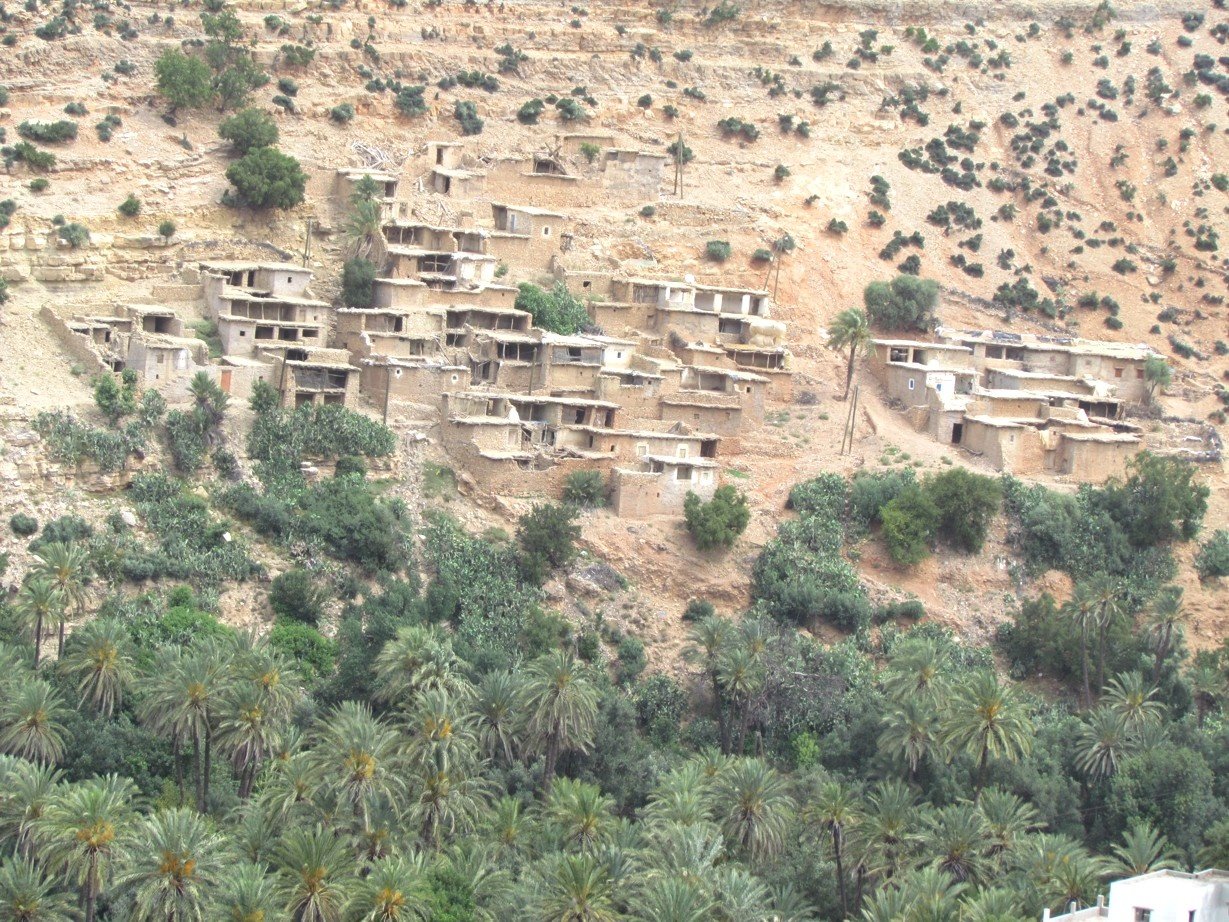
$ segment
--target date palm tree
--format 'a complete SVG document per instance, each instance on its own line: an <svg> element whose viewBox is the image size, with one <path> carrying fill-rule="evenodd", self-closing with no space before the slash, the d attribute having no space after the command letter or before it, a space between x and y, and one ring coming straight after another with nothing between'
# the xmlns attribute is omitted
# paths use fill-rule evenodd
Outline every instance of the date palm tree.
<svg viewBox="0 0 1229 922"><path fill-rule="evenodd" d="M1014 922L1028 918L1023 901L1018 894L1009 889L996 887L982 889L973 897L962 902L960 918L961 922Z"/></svg>
<svg viewBox="0 0 1229 922"><path fill-rule="evenodd" d="M558 781L552 786L545 807L546 815L557 829L566 847L585 853L593 853L612 831L613 819L611 812L614 802L597 785L565 778Z"/></svg>
<svg viewBox="0 0 1229 922"><path fill-rule="evenodd" d="M1145 820L1134 824L1123 833L1122 842L1111 847L1112 857L1108 861L1108 866L1116 876L1134 877L1160 870L1180 868L1175 850L1171 847L1167 838Z"/></svg>
<svg viewBox="0 0 1229 922"><path fill-rule="evenodd" d="M1179 643L1188 614L1182 603L1183 589L1177 586L1167 586L1162 588L1145 612L1143 626L1143 634L1150 641L1153 651L1152 685L1160 684L1162 670L1166 659Z"/></svg>
<svg viewBox="0 0 1229 922"><path fill-rule="evenodd" d="M609 877L603 865L591 855L559 855L544 877L542 891L533 917L541 922L614 922L618 919Z"/></svg>
<svg viewBox="0 0 1229 922"><path fill-rule="evenodd" d="M64 750L65 729L62 720L70 714L57 691L42 679L34 678L22 682L8 693L7 698L0 707L0 751L43 764L57 763L61 760Z"/></svg>
<svg viewBox="0 0 1229 922"><path fill-rule="evenodd" d="M65 606L64 596L56 584L46 576L32 575L23 582L16 601L16 610L26 624L32 625L35 646L34 667L37 670L41 660L41 649L45 628Z"/></svg>
<svg viewBox="0 0 1229 922"><path fill-rule="evenodd" d="M513 762L513 747L518 717L518 703L520 696L520 682L512 672L498 670L487 673L477 687L474 707L476 714L478 739L483 752L490 758L501 760L507 766Z"/></svg>
<svg viewBox="0 0 1229 922"><path fill-rule="evenodd" d="M532 750L544 755L543 790L548 793L553 782L559 754L570 750L587 751L592 741L597 714L597 692L572 654L563 650L556 650L542 656L530 663L524 685L522 706L527 716L526 729L527 741Z"/></svg>
<svg viewBox="0 0 1229 922"><path fill-rule="evenodd" d="M888 666L883 675L883 684L886 693L899 704L918 699L932 703L945 688L950 658L949 654L934 641L929 638L918 638L906 637L894 649Z"/></svg>
<svg viewBox="0 0 1229 922"><path fill-rule="evenodd" d="M631 918L640 922L707 922L714 917L715 905L711 897L697 880L672 876L653 876L645 883L632 898L630 908Z"/></svg>
<svg viewBox="0 0 1229 922"><path fill-rule="evenodd" d="M44 814L48 803L57 792L63 775L58 769L11 756L0 756L0 810L0 838L11 845L16 852L25 857L35 856L34 830Z"/></svg>
<svg viewBox="0 0 1229 922"><path fill-rule="evenodd" d="M1012 761L1031 751L1033 726L1011 687L1002 685L995 674L985 671L975 674L955 690L944 720L943 740L949 748L949 756L960 751L968 752L977 763L973 803L977 803L985 783L989 761L992 757Z"/></svg>
<svg viewBox="0 0 1229 922"><path fill-rule="evenodd" d="M718 724L721 752L729 752L729 727L722 687L720 680L720 665L723 655L733 640L734 626L730 620L712 614L694 624L689 634L689 642L683 654L689 661L701 663L709 680Z"/></svg>
<svg viewBox="0 0 1229 922"><path fill-rule="evenodd" d="M453 650L451 640L436 626L409 625L399 628L394 638L385 644L375 662L377 700L391 703L409 703L420 692L432 689L458 691L466 685L459 671L459 662Z"/></svg>
<svg viewBox="0 0 1229 922"><path fill-rule="evenodd" d="M275 857L279 873L279 891L285 908L293 922L340 922L355 881L352 857L344 841L329 830L318 825L313 828L292 828L286 833Z"/></svg>
<svg viewBox="0 0 1229 922"><path fill-rule="evenodd" d="M797 806L788 791L786 781L777 771L761 760L745 757L734 762L718 777L713 796L716 810L723 833L730 844L742 850L754 861L777 854L783 846L785 829Z"/></svg>
<svg viewBox="0 0 1229 922"><path fill-rule="evenodd" d="M877 742L880 751L903 760L907 766L910 780L914 780L919 767L924 760L934 754L938 746L940 722L932 704L918 697L910 696L904 698L902 702L883 715L882 722L883 729Z"/></svg>
<svg viewBox="0 0 1229 922"><path fill-rule="evenodd" d="M753 701L764 685L764 670L760 658L746 644L738 643L729 647L723 654L718 665L718 679L723 697L739 712L738 735L734 745L734 752L741 755L745 749L746 737L750 724Z"/></svg>
<svg viewBox="0 0 1229 922"><path fill-rule="evenodd" d="M424 861L416 857L387 857L375 862L364 877L356 884L355 891L346 908L346 919L355 922L415 922L432 917L424 901L425 886L424 882L425 870Z"/></svg>
<svg viewBox="0 0 1229 922"><path fill-rule="evenodd" d="M984 792L978 806L985 823L990 842L989 855L996 857L1010 853L1027 834L1042 825L1034 806L1012 793L998 788L991 788Z"/></svg>
<svg viewBox="0 0 1229 922"><path fill-rule="evenodd" d="M261 864L245 862L228 870L223 879L217 903L220 918L226 922L261 922L274 919L279 907L275 891L275 881Z"/></svg>
<svg viewBox="0 0 1229 922"><path fill-rule="evenodd" d="M690 826L709 821L711 817L711 803L710 790L714 780L705 773L697 762L691 761L677 768L660 778L644 812L645 819L654 825L676 824Z"/></svg>
<svg viewBox="0 0 1229 922"><path fill-rule="evenodd" d="M1165 710L1164 704L1156 699L1158 689L1148 684L1142 673L1122 673L1111 680L1103 691L1103 703L1111 710L1121 714L1128 728L1134 730L1148 724L1159 724L1162 720Z"/></svg>
<svg viewBox="0 0 1229 922"><path fill-rule="evenodd" d="M1120 580L1107 574L1099 574L1089 579L1089 588L1095 603L1097 638L1097 688L1104 688L1106 663L1108 652L1108 632L1113 625L1126 614L1126 603L1122 584Z"/></svg>
<svg viewBox="0 0 1229 922"><path fill-rule="evenodd" d="M931 857L931 865L958 882L979 882L992 844L985 820L977 807L969 803L955 803L938 809L926 818L923 835L923 851Z"/></svg>
<svg viewBox="0 0 1229 922"><path fill-rule="evenodd" d="M11 922L76 922L82 918L68 894L58 890L56 878L44 873L40 867L28 858L15 855L0 863L0 917Z"/></svg>
<svg viewBox="0 0 1229 922"><path fill-rule="evenodd" d="M859 869L864 876L892 879L908 860L915 841L914 832L920 816L913 790L899 779L892 778L877 784L867 795L861 820L854 829Z"/></svg>
<svg viewBox="0 0 1229 922"><path fill-rule="evenodd" d="M1090 583L1080 583L1075 586L1070 598L1062 607L1061 611L1074 621L1079 631L1083 701L1083 707L1088 710L1092 705L1090 645L1090 635L1098 619L1097 598Z"/></svg>
<svg viewBox="0 0 1229 922"><path fill-rule="evenodd" d="M124 844L125 860L115 886L116 891L132 898L132 922L212 922L221 881L226 871L226 856L223 837L213 830L210 820L190 809L176 808L157 812L144 818L132 828Z"/></svg>
<svg viewBox="0 0 1229 922"><path fill-rule="evenodd" d="M86 598L86 585L89 575L89 557L84 547L64 542L50 542L35 554L37 561L33 571L37 576L50 580L60 592L65 604L58 610L58 640L57 655L63 655L65 640L65 627L68 609L79 612Z"/></svg>
<svg viewBox="0 0 1229 922"><path fill-rule="evenodd" d="M307 755L316 785L341 803L366 829L373 804L394 801L406 790L400 768L404 760L400 755L401 741L397 730L373 716L367 705L356 702L344 702L324 721L317 744Z"/></svg>
<svg viewBox="0 0 1229 922"><path fill-rule="evenodd" d="M249 797L258 771L275 743L277 727L268 720L261 691L252 683L245 683L231 690L224 698L219 713L216 742L222 752L229 754L233 767L239 778L238 796L245 800Z"/></svg>
<svg viewBox="0 0 1229 922"><path fill-rule="evenodd" d="M822 785L817 795L804 812L830 835L842 915L848 916L847 882L844 866L846 839L848 832L857 825L861 818L860 804L856 793L842 783L834 781Z"/></svg>
<svg viewBox="0 0 1229 922"><path fill-rule="evenodd" d="M98 897L108 883L113 863L123 858L121 834L133 819L133 800L138 790L131 780L113 774L67 786L51 798L41 819L35 827L35 833L45 865L60 871L80 889L85 922L95 922Z"/></svg>
<svg viewBox="0 0 1229 922"><path fill-rule="evenodd" d="M77 628L71 636L59 661L58 668L75 681L81 704L87 704L104 717L111 717L122 705L124 690L133 680L134 664L127 628L117 621L108 619L95 619Z"/></svg>
<svg viewBox="0 0 1229 922"><path fill-rule="evenodd" d="M1081 728L1075 763L1076 767L1095 780L1107 779L1117 771L1120 763L1135 747L1125 718L1121 713L1106 707L1101 707L1090 713Z"/></svg>
<svg viewBox="0 0 1229 922"><path fill-rule="evenodd" d="M848 399L855 368L855 363L858 353L868 348L872 337L866 313L859 308L849 308L839 313L834 319L828 331L828 347L837 351L848 349L849 354L848 358L845 391L842 399Z"/></svg>

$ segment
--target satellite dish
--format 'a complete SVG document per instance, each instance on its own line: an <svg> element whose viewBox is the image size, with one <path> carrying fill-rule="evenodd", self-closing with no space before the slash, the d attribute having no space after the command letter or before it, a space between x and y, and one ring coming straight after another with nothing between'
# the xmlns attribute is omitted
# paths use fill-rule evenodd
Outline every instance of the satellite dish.
<svg viewBox="0 0 1229 922"><path fill-rule="evenodd" d="M686 284L690 285L695 283L695 277L693 274L689 273L685 275L684 280Z"/></svg>

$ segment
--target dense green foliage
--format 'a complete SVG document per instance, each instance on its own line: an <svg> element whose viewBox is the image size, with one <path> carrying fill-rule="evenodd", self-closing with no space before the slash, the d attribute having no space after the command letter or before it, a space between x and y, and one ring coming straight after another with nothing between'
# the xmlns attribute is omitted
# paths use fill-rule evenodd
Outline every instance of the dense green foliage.
<svg viewBox="0 0 1229 922"><path fill-rule="evenodd" d="M255 208L269 208L290 209L303 201L307 177L296 159L271 147L259 147L251 150L226 170L226 178L234 187L240 203Z"/></svg>
<svg viewBox="0 0 1229 922"><path fill-rule="evenodd" d="M711 499L705 501L696 493L689 491L684 500L684 515L687 528L698 548L703 551L719 548L730 548L745 529L750 521L750 512L745 495L729 484L717 487Z"/></svg>
<svg viewBox="0 0 1229 922"><path fill-rule="evenodd" d="M373 287L377 274L377 267L369 260L358 257L345 261L343 266L341 298L345 306L353 308L371 308L373 299Z"/></svg>
<svg viewBox="0 0 1229 922"><path fill-rule="evenodd" d="M903 273L889 282L873 282L867 285L864 294L865 307L871 323L886 330L905 330L928 331L934 324L934 313L938 300L939 288L937 282Z"/></svg>
<svg viewBox="0 0 1229 922"><path fill-rule="evenodd" d="M514 306L519 310L527 311L532 317L534 326L563 335L571 335L589 330L591 325L588 313L583 303L572 296L562 282L558 282L549 292L530 283L521 283L518 287L518 293Z"/></svg>
<svg viewBox="0 0 1229 922"><path fill-rule="evenodd" d="M276 124L270 116L261 110L249 107L220 122L218 132L223 139L231 142L232 149L241 156L256 148L273 146L277 143L279 135Z"/></svg>

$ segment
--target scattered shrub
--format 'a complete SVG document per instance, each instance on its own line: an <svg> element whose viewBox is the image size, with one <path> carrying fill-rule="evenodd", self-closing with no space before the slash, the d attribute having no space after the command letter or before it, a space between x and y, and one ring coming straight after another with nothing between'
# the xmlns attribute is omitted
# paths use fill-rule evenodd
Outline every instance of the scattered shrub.
<svg viewBox="0 0 1229 922"><path fill-rule="evenodd" d="M732 252L730 243L726 241L716 240L711 240L706 243L705 250L705 254L708 259L718 262L723 262L730 258Z"/></svg>
<svg viewBox="0 0 1229 922"><path fill-rule="evenodd" d="M129 194L125 200L119 205L117 210L123 215L127 217L134 217L140 213L141 209L141 202L135 195Z"/></svg>
<svg viewBox="0 0 1229 922"><path fill-rule="evenodd" d="M1201 579L1206 579L1229 576L1229 530L1218 530L1201 546L1194 559L1195 569Z"/></svg>
<svg viewBox="0 0 1229 922"><path fill-rule="evenodd" d="M16 513L10 519L10 528L15 535L25 538L33 535L38 531L39 525L38 521L34 517L21 513Z"/></svg>
<svg viewBox="0 0 1229 922"><path fill-rule="evenodd" d="M601 472L594 470L583 470L573 472L566 477L562 497L564 502L578 507L589 508L596 508L605 505L605 485Z"/></svg>
<svg viewBox="0 0 1229 922"><path fill-rule="evenodd" d="M342 103L330 109L329 114L330 119L335 122L342 125L347 124L353 120L356 113L352 104L348 103Z"/></svg>
<svg viewBox="0 0 1229 922"><path fill-rule="evenodd" d="M278 129L272 118L260 109L247 108L221 122L218 130L220 137L231 142L233 151L241 156L256 148L269 147L277 143L279 135Z"/></svg>
<svg viewBox="0 0 1229 922"><path fill-rule="evenodd" d="M257 209L269 208L290 209L303 201L306 184L306 177L299 163L295 158L269 147L261 147L251 150L226 170L226 177L235 188L240 203Z"/></svg>
<svg viewBox="0 0 1229 922"><path fill-rule="evenodd" d="M327 595L316 584L310 573L300 567L285 572L274 578L270 586L269 601L271 607L277 616L312 626L317 624L322 614Z"/></svg>
<svg viewBox="0 0 1229 922"><path fill-rule="evenodd" d="M711 500L706 502L693 492L689 491L684 501L684 512L687 528L700 550L730 547L749 524L750 514L745 495L728 484L717 488Z"/></svg>

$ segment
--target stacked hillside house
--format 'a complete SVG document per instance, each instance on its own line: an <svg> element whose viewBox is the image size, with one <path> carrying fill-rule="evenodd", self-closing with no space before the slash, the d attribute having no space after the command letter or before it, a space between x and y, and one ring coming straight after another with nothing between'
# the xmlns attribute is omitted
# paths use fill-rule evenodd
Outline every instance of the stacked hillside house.
<svg viewBox="0 0 1229 922"><path fill-rule="evenodd" d="M1063 914L1052 914L1048 908L1042 911L1041 922L1088 922L1099 919L1109 922L1229 922L1229 872L1216 869L1209 869L1191 873L1174 870L1161 870L1111 882L1107 899L1100 895L1094 905L1083 908L1074 903Z"/></svg>
<svg viewBox="0 0 1229 922"><path fill-rule="evenodd" d="M566 135L552 150L494 163L476 161L460 143L428 143L423 156L405 168L419 176L395 185L410 196L382 200L384 249L370 307L337 310L332 341L360 368L360 390L379 407L401 404L440 426L441 439L458 465L488 492L557 496L572 471L597 470L609 475L614 511L631 517L680 512L688 491L708 499L720 482L718 450L735 451L744 432L763 424L767 396L788 396L790 372L784 325L772 320L768 292L567 268L573 259L571 207L597 200L638 202L657 199L665 157L615 147L611 137ZM566 336L535 327L530 314L516 307L518 290L506 278L541 278L547 271L587 306L591 323L583 332ZM339 203L343 209L362 171L339 171ZM384 174L372 175L381 190L392 189Z"/></svg>
<svg viewBox="0 0 1229 922"><path fill-rule="evenodd" d="M1124 420L1124 407L1150 397L1144 371L1147 360L1156 354L1147 347L1060 337L989 331L939 330L935 340L873 339L870 367L890 399L900 405L918 431L927 431L940 442L955 445L986 460L997 469L1021 475L1051 473L1084 482L1099 482L1123 472L1127 461L1143 448L1142 428Z"/></svg>

